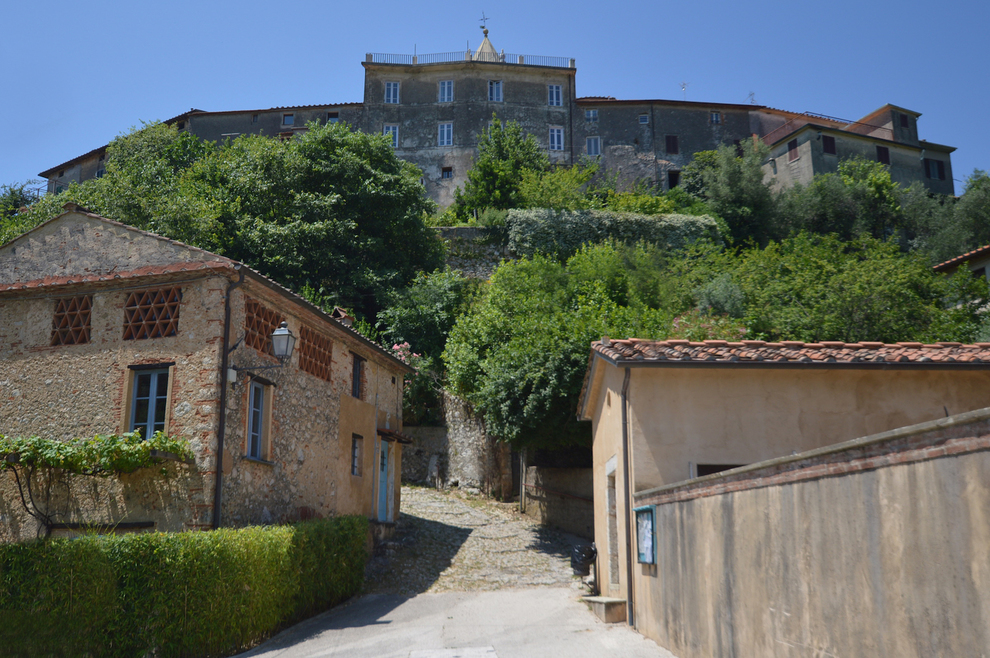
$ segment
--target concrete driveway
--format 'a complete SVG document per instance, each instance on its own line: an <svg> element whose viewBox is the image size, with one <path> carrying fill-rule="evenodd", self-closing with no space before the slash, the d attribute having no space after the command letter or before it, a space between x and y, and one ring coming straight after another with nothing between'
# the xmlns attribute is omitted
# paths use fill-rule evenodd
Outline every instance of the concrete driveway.
<svg viewBox="0 0 990 658"><path fill-rule="evenodd" d="M303 658L331 656L345 656L349 658L526 658L559 657L576 658L610 656L626 658L675 658L670 653L623 624L604 624L580 600L580 593L571 588L553 587L420 594L413 597L384 594L369 594L296 625L242 656L273 658Z"/></svg>

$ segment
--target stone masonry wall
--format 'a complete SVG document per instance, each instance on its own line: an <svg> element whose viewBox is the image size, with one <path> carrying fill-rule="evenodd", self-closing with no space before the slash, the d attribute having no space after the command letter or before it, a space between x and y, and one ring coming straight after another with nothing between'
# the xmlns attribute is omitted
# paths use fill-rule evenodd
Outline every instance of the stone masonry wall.
<svg viewBox="0 0 990 658"><path fill-rule="evenodd" d="M446 392L444 396L444 409L448 432L448 462L447 483L462 487L477 488L490 495L501 498L512 497L511 453L508 444L499 441L487 433L483 419L476 415L468 403Z"/></svg>
<svg viewBox="0 0 990 658"><path fill-rule="evenodd" d="M132 372L127 366L168 363L172 365L167 433L188 438L197 454L195 467L172 466L169 479L163 479L156 469L146 469L117 479L72 477L69 489L58 485L48 506L58 522L106 523L124 521L154 521L158 530L196 529L209 524L212 507L212 473L218 397L218 358L221 327L211 309L221 308L225 282L220 276L195 280L159 282L158 286L180 285L182 292L178 336L124 341L122 337L123 308L129 291L96 286L65 286L41 296L36 294L0 297L0 428L10 436L40 435L63 439L125 431L129 406L127 393ZM50 347L55 299L47 295L92 293L91 341L87 344ZM25 539L35 536L38 524L24 512L12 475L0 475L0 540ZM145 280L144 289L156 288L156 284Z"/></svg>

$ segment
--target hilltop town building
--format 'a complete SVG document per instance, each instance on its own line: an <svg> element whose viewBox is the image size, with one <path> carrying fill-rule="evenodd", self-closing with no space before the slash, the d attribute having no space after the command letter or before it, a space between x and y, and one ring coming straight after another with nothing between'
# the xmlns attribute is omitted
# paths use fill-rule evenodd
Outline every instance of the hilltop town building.
<svg viewBox="0 0 990 658"><path fill-rule="evenodd" d="M772 148L765 172L783 185L809 182L814 174L835 172L841 159L859 155L888 164L894 181L905 185L919 180L932 192L953 194L950 154L955 148L918 139L918 113L888 104L855 122L817 114L785 111L754 104L709 103L669 100L621 100L611 97L577 97L574 58L510 54L494 49L487 31L479 49L426 55L366 54L363 102L215 112L194 109L166 121L205 140L222 140L244 134L290 137L311 122L344 122L361 131L389 136L398 156L421 167L428 195L443 206L451 204L456 187L462 186L477 150L478 137L495 118L517 122L538 140L555 164L571 165L586 157L599 157L603 166L624 182L643 181L664 190L678 185L681 171L697 152L748 139L762 140ZM106 145L40 173L48 182L48 192L58 192L71 184L103 175Z"/></svg>

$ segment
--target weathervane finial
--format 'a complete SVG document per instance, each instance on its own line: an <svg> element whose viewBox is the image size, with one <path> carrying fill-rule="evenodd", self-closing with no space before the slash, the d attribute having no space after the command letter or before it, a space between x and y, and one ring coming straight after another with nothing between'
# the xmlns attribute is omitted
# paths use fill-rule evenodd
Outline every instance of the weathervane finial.
<svg viewBox="0 0 990 658"><path fill-rule="evenodd" d="M488 18L483 11L482 18L478 21L482 23L481 28L485 37L489 36L488 35L487 22Z"/></svg>

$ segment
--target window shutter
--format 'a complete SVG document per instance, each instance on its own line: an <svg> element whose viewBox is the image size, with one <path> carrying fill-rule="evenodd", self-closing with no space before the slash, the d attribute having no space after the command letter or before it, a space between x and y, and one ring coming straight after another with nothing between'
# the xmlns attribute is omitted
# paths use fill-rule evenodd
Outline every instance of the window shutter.
<svg viewBox="0 0 990 658"><path fill-rule="evenodd" d="M939 160L937 162L938 180L945 180L945 169L943 161Z"/></svg>

